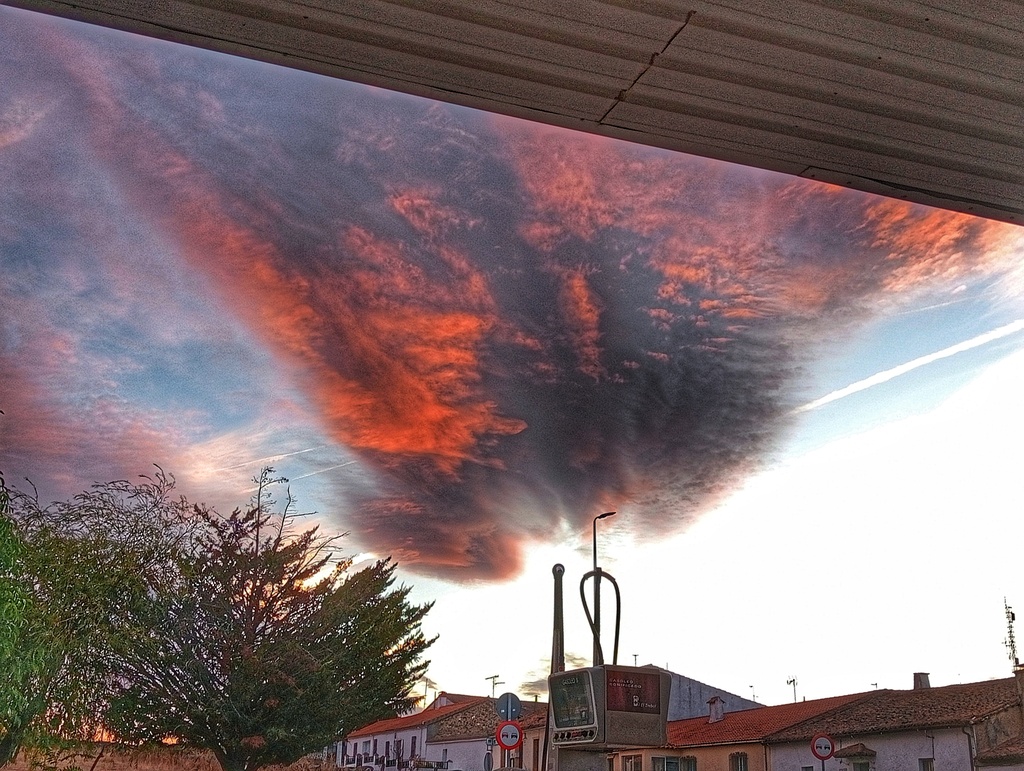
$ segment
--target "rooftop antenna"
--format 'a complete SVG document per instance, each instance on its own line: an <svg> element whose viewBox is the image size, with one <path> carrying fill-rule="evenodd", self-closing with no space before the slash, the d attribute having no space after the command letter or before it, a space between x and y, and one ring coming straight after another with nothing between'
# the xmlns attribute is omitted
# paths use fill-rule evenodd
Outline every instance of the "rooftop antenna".
<svg viewBox="0 0 1024 771"><path fill-rule="evenodd" d="M749 687L751 690L751 695L752 693L751 699L752 701L756 702L756 698L755 687L754 685L750 685Z"/></svg>
<svg viewBox="0 0 1024 771"><path fill-rule="evenodd" d="M794 676L786 680L787 684L793 686L793 697L794 703L797 702L797 694L796 687L798 682L796 676Z"/></svg>
<svg viewBox="0 0 1024 771"><path fill-rule="evenodd" d="M483 678L486 680L490 680L492 684L492 698L495 698L495 693L496 685L500 684L504 684L504 681L500 681L497 679L501 676L496 674L496 675Z"/></svg>
<svg viewBox="0 0 1024 771"><path fill-rule="evenodd" d="M1004 598L1004 608L1007 625L1007 637L1004 643L1008 650L1008 654L1015 670L1020 666L1016 646L1013 626L1015 619L1015 615L1012 609L1007 603L1005 596Z"/></svg>

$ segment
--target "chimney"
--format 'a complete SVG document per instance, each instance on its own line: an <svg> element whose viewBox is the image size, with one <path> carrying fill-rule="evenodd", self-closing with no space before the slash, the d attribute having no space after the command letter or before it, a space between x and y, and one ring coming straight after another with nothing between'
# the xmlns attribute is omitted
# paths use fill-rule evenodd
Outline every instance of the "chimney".
<svg viewBox="0 0 1024 771"><path fill-rule="evenodd" d="M709 708L709 723L713 723L721 721L724 717L724 700L720 697L716 695L707 701Z"/></svg>
<svg viewBox="0 0 1024 771"><path fill-rule="evenodd" d="M913 674L913 690L930 689L929 673L919 672Z"/></svg>

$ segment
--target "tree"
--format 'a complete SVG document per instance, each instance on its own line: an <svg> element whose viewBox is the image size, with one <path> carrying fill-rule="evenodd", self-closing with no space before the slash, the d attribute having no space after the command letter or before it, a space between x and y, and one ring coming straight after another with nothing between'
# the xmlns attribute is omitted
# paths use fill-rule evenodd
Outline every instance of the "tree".
<svg viewBox="0 0 1024 771"><path fill-rule="evenodd" d="M41 506L35 494L7 488L0 478L0 766L12 761L23 744L32 747L52 745L55 740L92 739L101 725L119 670L111 652L135 634L132 606L159 584L171 555L188 533L184 500L172 500L173 479L160 472L138 483L119 481L98 485L68 501Z"/></svg>
<svg viewBox="0 0 1024 771"><path fill-rule="evenodd" d="M424 639L420 625L430 606L409 604L407 587L394 588L395 565L384 559L352 574L350 560L332 561L337 538L322 537L316 528L293 532L297 517L290 497L279 514L270 495L273 469L266 469L255 480L258 489L249 507L226 516L201 506L194 510L204 529L177 567L176 576L140 605L139 627L151 630L144 640L121 651L125 686L112 711L110 726L121 738L136 741L171 740L212 751L225 771L252 771L266 765L289 763L324 747L362 724L403 712L412 706L411 689L427 666L420 657L433 641Z"/></svg>

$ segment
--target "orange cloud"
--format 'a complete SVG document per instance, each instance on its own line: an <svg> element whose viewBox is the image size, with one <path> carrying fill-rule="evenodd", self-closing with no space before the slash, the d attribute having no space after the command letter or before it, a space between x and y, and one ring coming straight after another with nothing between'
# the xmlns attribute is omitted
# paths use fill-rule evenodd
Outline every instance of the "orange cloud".
<svg viewBox="0 0 1024 771"><path fill-rule="evenodd" d="M572 337L574 350L579 358L579 370L595 380L605 374L600 362L601 350L600 342L601 336L600 329L601 303L589 286L585 272L580 268L570 270L559 271L560 289L560 297L562 313Z"/></svg>
<svg viewBox="0 0 1024 771"><path fill-rule="evenodd" d="M870 246L880 250L890 264L884 280L884 289L893 294L940 282L945 285L962 280L972 274L987 273L1004 266L1008 259L1012 259L1020 241L1019 228L1006 224L939 209L930 209L889 199L878 199L867 209L863 226Z"/></svg>

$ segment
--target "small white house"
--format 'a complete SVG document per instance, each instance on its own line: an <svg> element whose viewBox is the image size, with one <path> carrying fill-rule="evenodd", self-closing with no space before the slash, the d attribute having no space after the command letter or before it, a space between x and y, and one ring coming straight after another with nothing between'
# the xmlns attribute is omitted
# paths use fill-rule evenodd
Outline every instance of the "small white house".
<svg viewBox="0 0 1024 771"><path fill-rule="evenodd" d="M835 754L824 763L824 771L975 771L983 758L995 748L1020 739L1024 725L1021 696L1014 678L930 688L926 675L917 675L914 690L882 690L870 692L863 698L767 737L770 771L820 771L822 764L811 751L813 737L824 734L834 740Z"/></svg>

